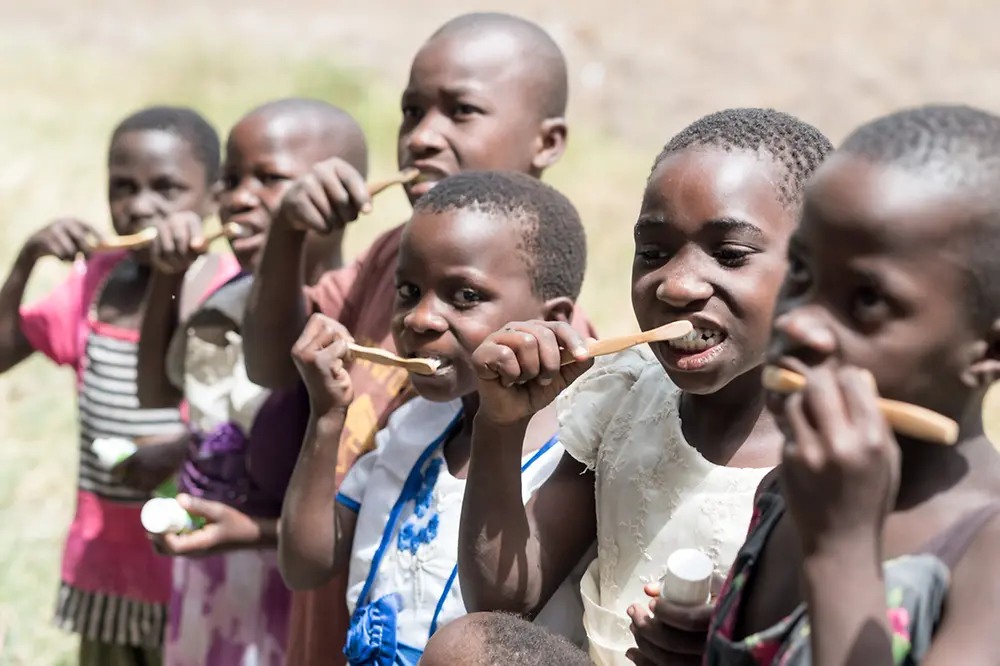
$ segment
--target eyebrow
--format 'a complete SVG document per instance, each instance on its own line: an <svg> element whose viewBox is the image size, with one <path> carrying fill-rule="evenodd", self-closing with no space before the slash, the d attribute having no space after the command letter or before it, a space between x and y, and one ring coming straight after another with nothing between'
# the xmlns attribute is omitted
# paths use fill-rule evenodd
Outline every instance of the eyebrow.
<svg viewBox="0 0 1000 666"><path fill-rule="evenodd" d="M732 217L723 217L710 220L705 224L717 231L739 233L744 234L753 238L761 238L765 235L762 229L748 221ZM645 216L639 218L634 227L636 233L645 227L661 225L667 224L667 220L659 216Z"/></svg>

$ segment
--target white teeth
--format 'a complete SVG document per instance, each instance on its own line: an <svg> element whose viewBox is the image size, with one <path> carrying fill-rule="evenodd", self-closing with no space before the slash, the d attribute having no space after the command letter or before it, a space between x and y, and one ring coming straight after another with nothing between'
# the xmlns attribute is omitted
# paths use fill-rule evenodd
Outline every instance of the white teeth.
<svg viewBox="0 0 1000 666"><path fill-rule="evenodd" d="M724 335L721 331L696 328L684 337L667 341L668 345L673 348L681 351L694 352L704 351L720 343L724 339Z"/></svg>

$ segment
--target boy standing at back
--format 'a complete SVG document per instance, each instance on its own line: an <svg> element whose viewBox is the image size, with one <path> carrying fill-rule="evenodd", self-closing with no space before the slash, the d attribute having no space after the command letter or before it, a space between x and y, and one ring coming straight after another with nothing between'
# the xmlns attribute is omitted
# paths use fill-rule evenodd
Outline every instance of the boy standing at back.
<svg viewBox="0 0 1000 666"><path fill-rule="evenodd" d="M562 156L566 138L565 110L568 86L564 56L548 34L527 20L500 13L472 13L453 19L432 35L416 55L402 100L403 117L398 140L398 166L418 168L421 177L406 187L411 203L431 189L439 180L464 170L510 170L538 177ZM251 381L268 387L291 389L275 397L304 406L306 399L290 354L310 312L318 311L340 321L359 343L393 350L388 327L395 290L394 273L402 226L383 234L352 266L325 275L314 288L303 288L301 256L307 230L334 234L372 206L362 176L341 160L329 160L298 181L283 201L272 226L254 284L244 326L247 372ZM337 473L338 483L360 453L366 450L389 414L410 397L405 372L355 361L350 371L356 397L348 412L342 434ZM341 650L348 623L345 601L346 582L341 575L322 590L298 594L294 601L287 661L289 665L342 663ZM260 437L286 449L287 465L269 464L267 468L287 484L307 421L304 416L293 430ZM585 335L595 335L587 320L578 310L573 322Z"/></svg>

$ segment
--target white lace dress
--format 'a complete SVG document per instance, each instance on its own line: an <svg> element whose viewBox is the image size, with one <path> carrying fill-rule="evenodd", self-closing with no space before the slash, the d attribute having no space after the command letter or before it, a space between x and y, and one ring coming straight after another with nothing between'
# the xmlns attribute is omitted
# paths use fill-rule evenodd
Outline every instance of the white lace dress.
<svg viewBox="0 0 1000 666"><path fill-rule="evenodd" d="M567 452L596 473L598 556L587 570L581 583L585 624L592 659L600 666L630 666L624 651L635 646L626 610L631 603L648 603L642 586L662 578L667 557L677 548L698 547L713 558L718 574L725 576L745 538L751 516L755 490L768 469L729 468L712 464L684 440L678 408L681 391L673 384L646 345L602 359L558 398L561 443Z"/></svg>

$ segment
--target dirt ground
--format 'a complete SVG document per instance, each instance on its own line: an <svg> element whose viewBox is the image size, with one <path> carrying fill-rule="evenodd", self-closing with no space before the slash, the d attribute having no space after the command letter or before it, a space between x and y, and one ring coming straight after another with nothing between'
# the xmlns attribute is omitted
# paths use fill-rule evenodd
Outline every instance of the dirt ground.
<svg viewBox="0 0 1000 666"><path fill-rule="evenodd" d="M858 122L896 107L933 101L962 101L1000 110L1000 87L992 85L1000 57L1000 41L994 35L1000 20L1000 3L988 0L849 0L833 3L804 0L727 0L622 2L618 0L467 2L384 0L283 0L279 3L248 0L177 0L169 3L127 0L4 0L0 5L0 33L15 32L21 37L48 42L55 48L85 44L106 48L143 49L161 42L206 35L237 53L244 49L280 49L283 55L331 48L388 79L403 82L410 55L432 30L457 12L500 9L533 18L551 32L566 51L572 68L572 114L644 146L661 143L681 125L711 110L738 105L772 106L801 115L838 140Z"/></svg>

